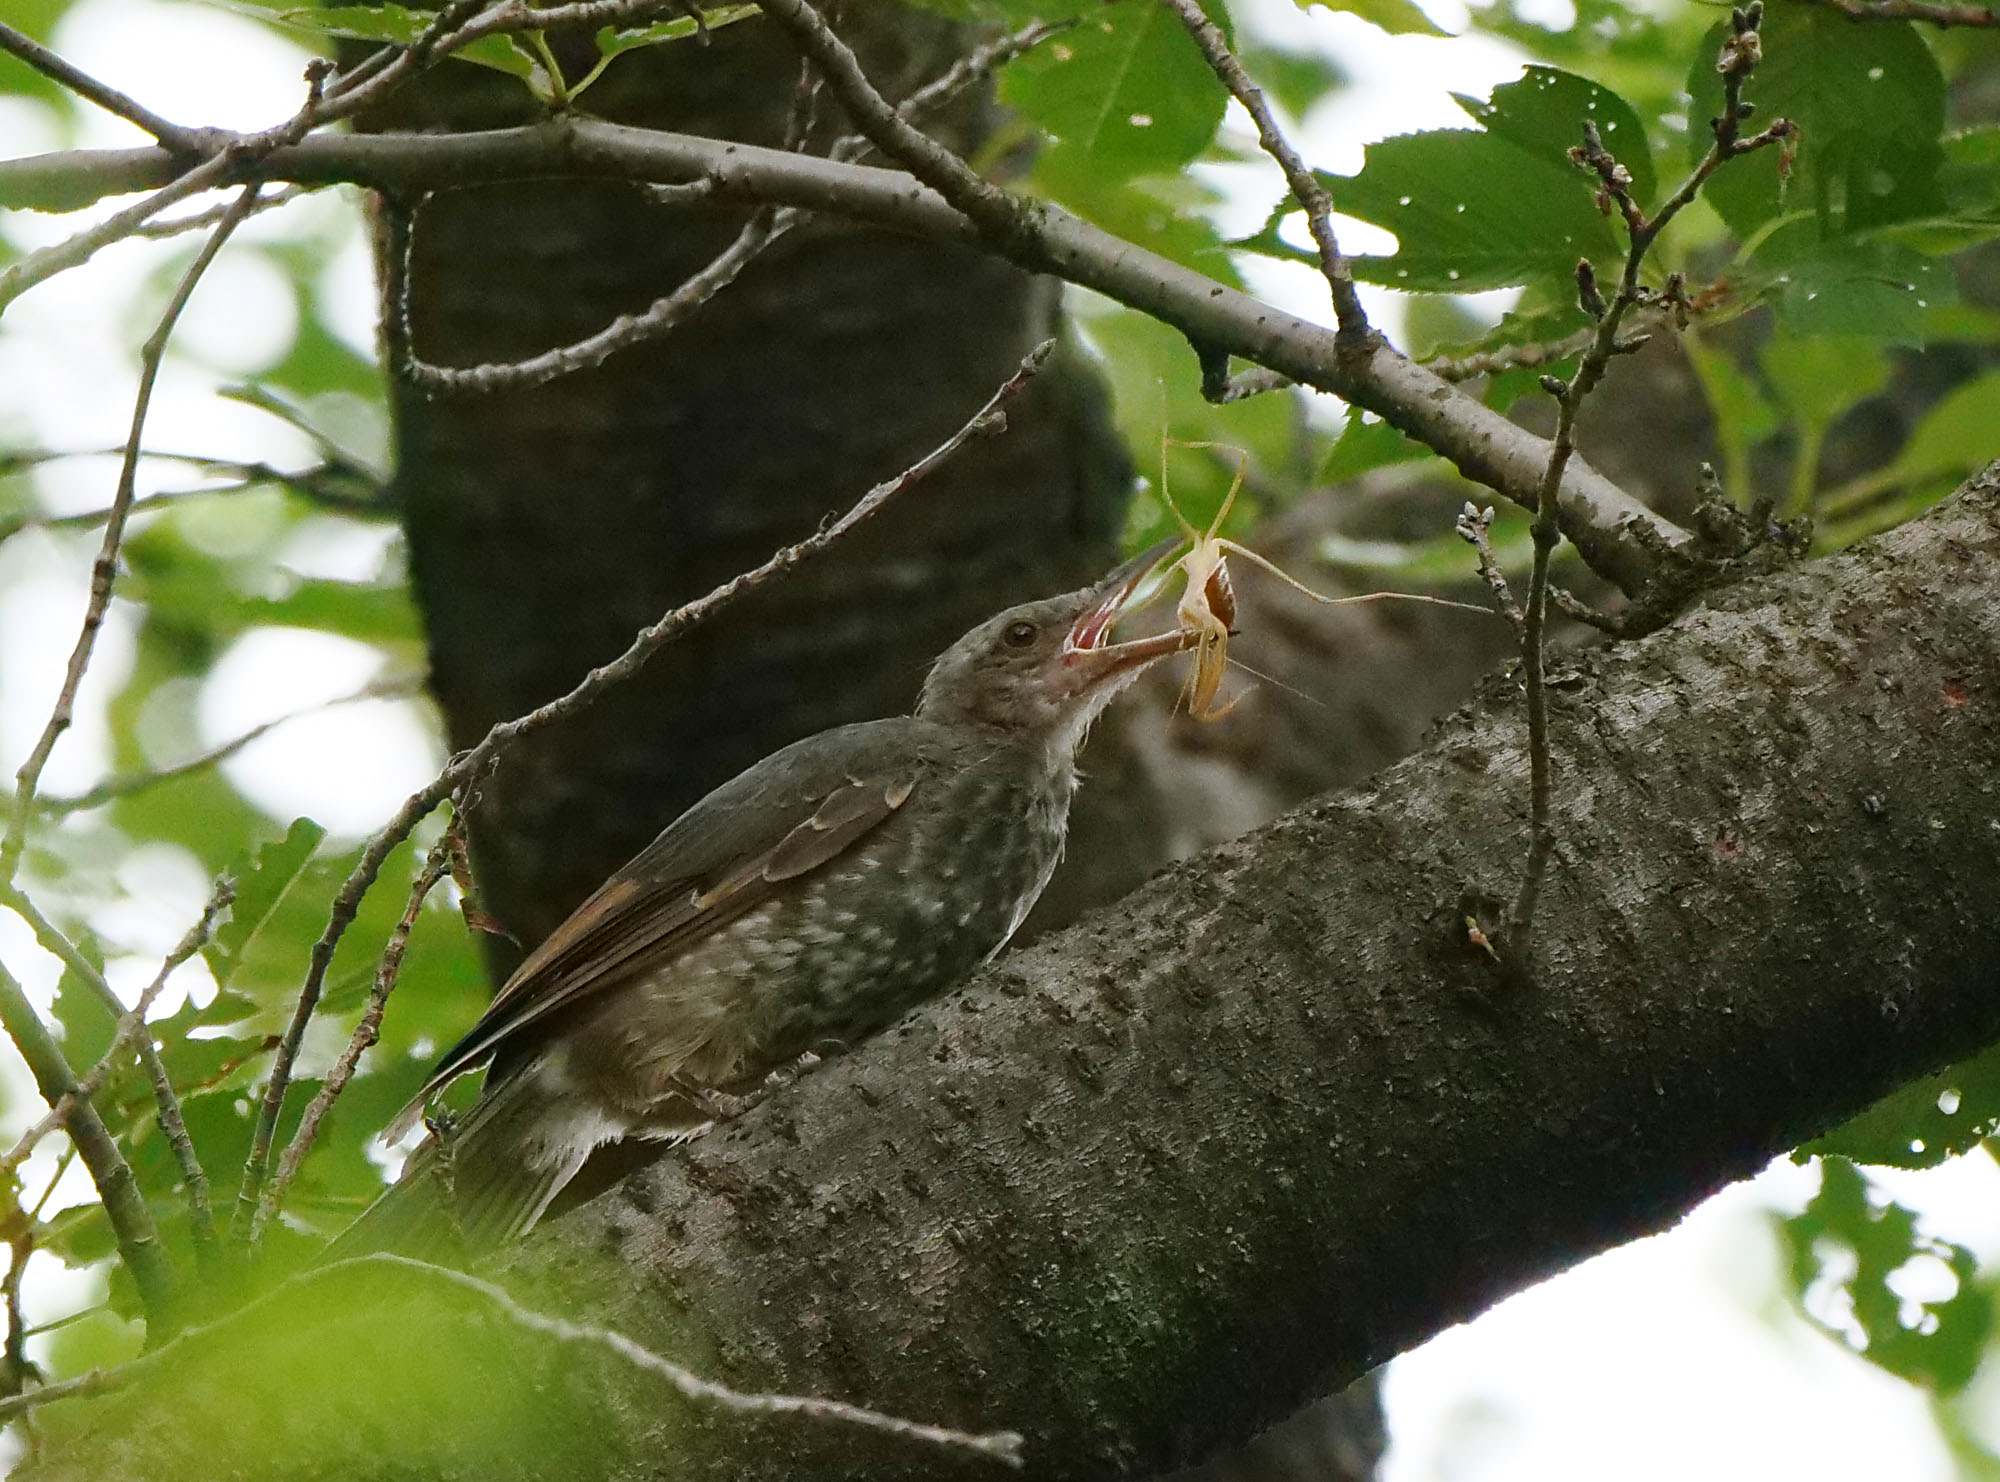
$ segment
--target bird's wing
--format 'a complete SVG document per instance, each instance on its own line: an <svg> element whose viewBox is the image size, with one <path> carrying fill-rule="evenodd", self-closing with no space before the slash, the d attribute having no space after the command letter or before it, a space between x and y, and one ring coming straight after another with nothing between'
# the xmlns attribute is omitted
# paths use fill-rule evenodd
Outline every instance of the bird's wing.
<svg viewBox="0 0 2000 1482"><path fill-rule="evenodd" d="M909 719L843 727L776 753L697 803L579 907L522 963L472 1030L442 1058L417 1098L391 1128L412 1126L425 1098L451 1080L483 1063L505 1039L594 991L623 979L636 961L666 961L765 901L778 883L807 874L841 855L898 811L916 791L930 765Z"/></svg>

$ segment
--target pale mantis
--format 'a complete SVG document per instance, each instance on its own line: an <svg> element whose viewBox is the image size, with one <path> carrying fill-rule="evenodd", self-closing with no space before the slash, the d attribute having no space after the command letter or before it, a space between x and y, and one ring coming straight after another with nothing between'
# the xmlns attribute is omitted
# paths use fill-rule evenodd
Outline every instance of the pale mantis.
<svg viewBox="0 0 2000 1482"><path fill-rule="evenodd" d="M1337 598L1325 596L1301 583L1264 556L1220 534L1242 486L1249 456L1244 450L1215 442L1173 442L1163 437L1159 494L1190 543L1190 549L1166 568L1163 578L1181 572L1185 586L1176 607L1176 620L1183 633L1192 636L1192 665L1181 695L1191 717L1204 721L1219 720L1233 709L1241 696L1218 705L1217 701L1227 662L1227 646L1236 616L1236 600L1225 562L1229 556L1236 555L1270 573L1295 591L1322 605L1340 605L1394 599L1416 601L1499 616L1492 609L1420 594L1379 592ZM1167 488L1166 455L1168 446L1220 450L1236 454L1238 459L1232 482L1207 531L1198 530L1175 505Z"/></svg>

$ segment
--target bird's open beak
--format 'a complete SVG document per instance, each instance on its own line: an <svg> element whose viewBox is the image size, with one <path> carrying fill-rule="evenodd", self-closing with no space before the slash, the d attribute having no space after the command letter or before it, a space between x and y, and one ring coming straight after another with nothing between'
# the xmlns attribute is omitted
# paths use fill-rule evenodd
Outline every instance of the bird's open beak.
<svg viewBox="0 0 2000 1482"><path fill-rule="evenodd" d="M1126 611L1134 595L1183 543L1178 536L1160 542L1114 570L1094 589L1100 596L1074 624L1064 644L1064 658L1076 661L1089 657L1094 679L1110 676L1180 651L1191 639L1177 627L1160 634L1124 642L1108 642L1109 631Z"/></svg>

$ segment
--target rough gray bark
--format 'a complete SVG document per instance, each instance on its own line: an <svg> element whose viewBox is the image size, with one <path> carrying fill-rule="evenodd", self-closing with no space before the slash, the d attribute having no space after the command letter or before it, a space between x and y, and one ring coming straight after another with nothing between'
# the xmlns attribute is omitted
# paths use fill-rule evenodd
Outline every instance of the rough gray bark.
<svg viewBox="0 0 2000 1482"><path fill-rule="evenodd" d="M1561 846L1544 902L1533 988L1507 991L1463 934L1461 896L1510 883L1524 845L1521 707L1504 683L1399 767L1162 876L1126 903L994 968L683 1154L665 1159L536 1237L500 1273L546 1308L600 1321L737 1385L839 1395L926 1419L1027 1432L1030 1476L1084 1479L1146 1473L1205 1454L1508 1292L1616 1242L1662 1228L1705 1195L1903 1082L2000 1036L2000 920L1991 909L2000 840L2000 465L1938 513L1875 543L1729 592L1664 633L1585 662L1555 685ZM745 1428L674 1400L653 1377L532 1337L410 1278L348 1269L284 1307L283 1340L235 1330L106 1403L36 1476L879 1477L971 1475L979 1466L797 1420Z"/></svg>

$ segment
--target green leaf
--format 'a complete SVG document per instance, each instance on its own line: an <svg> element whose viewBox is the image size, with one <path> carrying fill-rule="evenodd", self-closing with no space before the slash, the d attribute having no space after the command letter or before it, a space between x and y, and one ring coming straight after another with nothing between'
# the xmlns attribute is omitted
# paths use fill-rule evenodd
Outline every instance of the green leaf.
<svg viewBox="0 0 2000 1482"><path fill-rule="evenodd" d="M1823 1158L1821 1190L1800 1215L1779 1222L1790 1257L1792 1283L1809 1320L1889 1372L1944 1395L1962 1389L1977 1370L1992 1323L1992 1296L1976 1282L1977 1262L1966 1248L1921 1234L1911 1211L1881 1196L1854 1164L1842 1158ZM1826 1293L1818 1291L1828 1270L1848 1263L1854 1268L1845 1284L1855 1331L1825 1319ZM1937 1276L1939 1264L1956 1284L1950 1295L1925 1301L1897 1291L1915 1276ZM1835 1250L1845 1250L1847 1262L1829 1262Z"/></svg>
<svg viewBox="0 0 2000 1482"><path fill-rule="evenodd" d="M301 36L381 42L404 46L417 41L436 18L435 12L395 4L330 6L293 5L273 0L197 0L204 5L247 16ZM511 35L490 35L453 50L450 57L471 62L527 80L533 75L533 60L516 48Z"/></svg>
<svg viewBox="0 0 2000 1482"><path fill-rule="evenodd" d="M1758 358L1767 383L1790 418L1817 437L1849 408L1882 390L1888 384L1889 364L1880 346L1870 339L1779 335L1763 346Z"/></svg>
<svg viewBox="0 0 2000 1482"><path fill-rule="evenodd" d="M1858 24L1830 11L1787 6L1767 11L1762 29L1764 61L1751 76L1743 96L1758 109L1749 127L1763 127L1782 116L1804 130L1793 180L1781 183L1776 147L1728 163L1709 180L1705 196L1739 237L1747 239L1787 209L1807 209L1824 235L1846 235L1874 225L1938 214L1945 204L1939 178L1944 156L1939 137L1945 122L1945 83L1935 58L1911 22ZM1688 159L1699 160L1714 142L1706 121L1721 111L1723 90L1713 63L1728 23L1712 27L1688 74L1689 110Z"/></svg>
<svg viewBox="0 0 2000 1482"><path fill-rule="evenodd" d="M1892 240L1847 238L1813 243L1808 256L1783 259L1777 308L1784 327L1798 336L1865 336L1890 344L1922 345L1927 309L1952 299L1956 292L1950 268Z"/></svg>
<svg viewBox="0 0 2000 1482"><path fill-rule="evenodd" d="M1751 450L1779 430L1781 416L1757 384L1727 352L1706 343L1695 333L1684 334L1681 343L1700 386L1714 425L1725 487L1730 497L1747 506L1752 500Z"/></svg>
<svg viewBox="0 0 2000 1482"><path fill-rule="evenodd" d="M1178 19L1160 5L1147 3L1093 8L1084 21L1008 65L1001 79L1001 98L1053 137L1049 152L1083 156L1083 166L1109 184L1139 175L1179 171L1206 149L1224 115L1228 96ZM1211 18L1228 30L1227 14L1219 0L1207 0Z"/></svg>
<svg viewBox="0 0 2000 1482"><path fill-rule="evenodd" d="M1865 482L1871 489L1944 483L1954 485L2000 456L2000 371L1991 371L1955 388L1923 417L1888 467L1866 477ZM2000 1059L1995 1060L1994 1072L2000 1076Z"/></svg>
<svg viewBox="0 0 2000 1482"><path fill-rule="evenodd" d="M295 819L282 839L262 845L230 871L236 882L236 897L229 921L217 929L204 953L219 989L227 987L256 936L270 922L285 897L302 876L326 831L310 818Z"/></svg>
<svg viewBox="0 0 2000 1482"><path fill-rule="evenodd" d="M287 4L279 0L199 0L204 5L257 19L298 33L403 44L416 42L436 15L397 4L332 6L323 7Z"/></svg>
<svg viewBox="0 0 2000 1482"><path fill-rule="evenodd" d="M620 29L606 28L598 31L595 41L600 57L607 60L629 51L685 39L706 31L710 32L746 19L759 13L759 6L752 4L735 4L704 9L698 22L693 16L653 23L642 27Z"/></svg>
<svg viewBox="0 0 2000 1482"><path fill-rule="evenodd" d="M1944 160L1938 182L1953 215L1990 219L2000 215L2000 124L1984 124L1956 131L1942 141Z"/></svg>
<svg viewBox="0 0 2000 1482"><path fill-rule="evenodd" d="M101 997L94 987L66 966L58 983L53 1005L54 1017L60 1027L64 1057L80 1078L101 1059L112 1043L119 1015ZM101 967L101 958L92 939L85 937L84 948L87 956Z"/></svg>
<svg viewBox="0 0 2000 1482"><path fill-rule="evenodd" d="M1331 11L1351 13L1391 34L1415 34L1444 37L1450 34L1439 27L1410 0L1295 0L1300 9L1309 9L1316 5Z"/></svg>
<svg viewBox="0 0 2000 1482"><path fill-rule="evenodd" d="M1944 1071L1909 1084L1827 1134L1801 1146L1793 1156L1796 1162L1813 1155L1843 1157L1859 1163L1908 1168L1928 1168L1969 1150L2000 1128L2000 1044ZM2000 372L1982 379L2000 387ZM1989 390L1988 401L1999 399Z"/></svg>
<svg viewBox="0 0 2000 1482"><path fill-rule="evenodd" d="M1314 106L1349 84L1349 75L1337 60L1316 51L1290 51L1245 40L1238 49L1242 62L1260 89L1294 117L1301 118Z"/></svg>
<svg viewBox="0 0 2000 1482"><path fill-rule="evenodd" d="M1429 448L1411 440L1388 423L1370 416L1357 407L1349 407L1344 431L1320 470L1319 481L1325 484L1335 484L1351 480L1375 469L1434 456Z"/></svg>
<svg viewBox="0 0 2000 1482"><path fill-rule="evenodd" d="M1156 177L1127 181L1105 179L1091 168L1089 159L1080 153L1050 151L1037 161L1033 182L1035 189L1089 217L1094 225L1231 287L1241 287L1241 280L1226 244L1207 217L1193 208L1207 203L1211 193L1199 181L1186 176Z"/></svg>
<svg viewBox="0 0 2000 1482"><path fill-rule="evenodd" d="M1394 232L1399 244L1394 256L1354 258L1356 277L1412 291L1467 292L1522 285L1568 283L1581 256L1609 264L1624 255L1616 231L1595 205L1592 181L1565 157L1587 118L1596 120L1609 148L1614 137L1631 156L1634 178L1651 185L1651 164L1635 114L1613 95L1580 77L1535 67L1520 81L1495 90L1490 103L1462 102L1484 125L1483 131L1433 131L1383 140L1368 147L1363 168L1354 178L1324 177L1339 210ZM1243 244L1264 251L1262 241Z"/></svg>
<svg viewBox="0 0 2000 1482"><path fill-rule="evenodd" d="M1305 436L1300 397L1293 392L1275 392L1220 406L1204 401L1197 388L1193 353L1183 335L1152 317L1123 307L1092 311L1078 323L1111 387L1118 427L1146 490L1129 505L1125 540L1136 549L1180 529L1157 494L1164 437L1176 443L1213 442L1249 451L1254 470L1269 475L1297 457ZM1228 451L1172 446L1165 449L1170 495L1182 514L1204 528L1222 501L1235 469L1236 458ZM1255 516L1248 496L1238 500L1236 520Z"/></svg>
<svg viewBox="0 0 2000 1482"><path fill-rule="evenodd" d="M1585 121L1595 124L1602 144L1630 173L1634 197L1644 206L1651 204L1657 190L1651 149L1637 114L1620 96L1580 75L1545 66L1529 66L1520 80L1497 87L1488 102L1454 93L1454 100L1489 132L1541 156L1559 160L1582 141L1581 128Z"/></svg>

